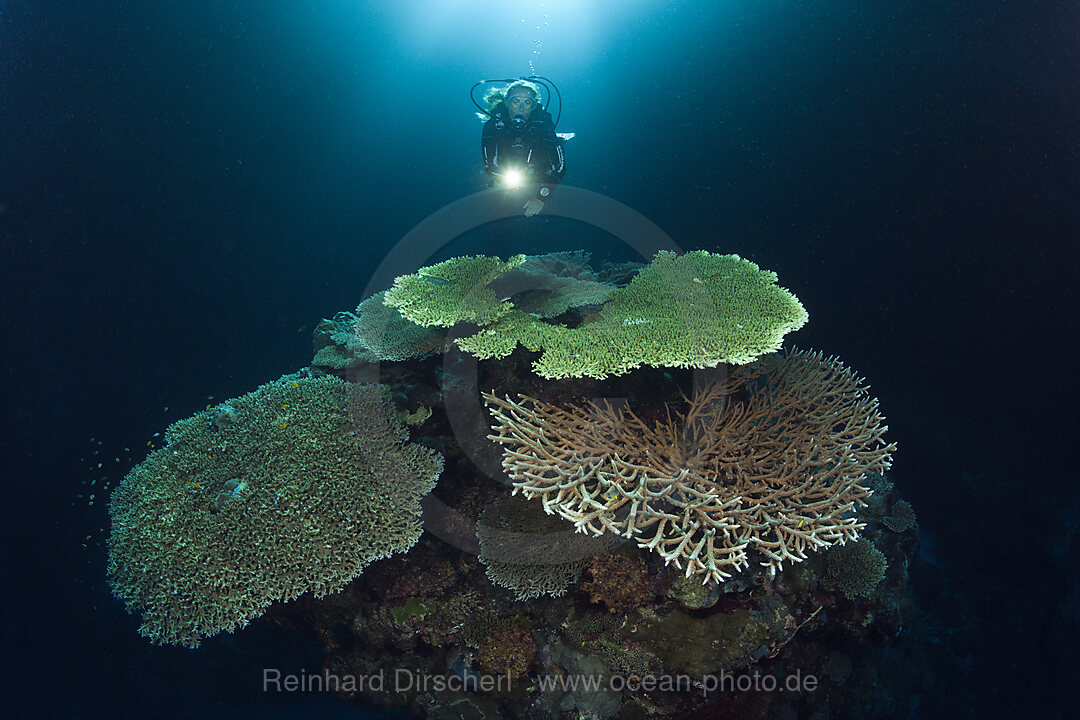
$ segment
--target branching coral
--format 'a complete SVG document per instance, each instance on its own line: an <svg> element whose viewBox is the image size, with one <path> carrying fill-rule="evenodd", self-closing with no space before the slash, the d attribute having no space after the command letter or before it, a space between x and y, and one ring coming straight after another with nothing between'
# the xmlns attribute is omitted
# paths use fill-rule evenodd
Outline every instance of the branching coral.
<svg viewBox="0 0 1080 720"><path fill-rule="evenodd" d="M627 408L604 404L556 406L523 396L520 402L487 394L483 395L494 420L492 440L504 446L504 464L517 492L543 500L544 509L572 521L580 531L598 535L608 532L630 537L702 581L723 579L748 566L748 552L758 551L763 565L775 571L786 561L802 561L810 551L857 538L862 526L852 512L870 492L859 483L869 474L889 468L894 445L884 442L885 422L862 380L840 362L817 353L793 352L734 369L723 379L696 390L683 413L669 410L666 418L651 423Z"/></svg>
<svg viewBox="0 0 1080 720"><path fill-rule="evenodd" d="M870 597L878 585L885 576L888 565L885 555L867 540L861 540L832 549L827 556L827 584L838 591L847 598L852 600Z"/></svg>
<svg viewBox="0 0 1080 720"><path fill-rule="evenodd" d="M912 507L907 501L901 500L894 504L889 514L882 519L882 522L891 530L898 533L907 531L916 525L916 516Z"/></svg>
<svg viewBox="0 0 1080 720"><path fill-rule="evenodd" d="M445 331L422 326L407 320L394 308L385 303L386 292L380 292L363 301L357 308L352 337L348 339L347 346L355 355L369 361L387 360L392 361L404 361L443 352L448 344Z"/></svg>
<svg viewBox="0 0 1080 720"><path fill-rule="evenodd" d="M544 596L562 596L594 555L609 549L620 542L618 538L596 538L573 532L573 527L560 518L545 514L539 504L517 496L508 496L488 505L483 512L477 525L477 535L481 549L479 557L490 580L497 585L512 590L519 601Z"/></svg>
<svg viewBox="0 0 1080 720"><path fill-rule="evenodd" d="M373 561L410 548L421 535L420 499L432 488L442 466L442 458L432 451L407 442L407 432L395 418L388 391L381 386L348 384L334 377L310 378L292 376L268 384L227 404L234 420L227 425L211 422L226 406L208 410L169 426L168 445L155 451L125 477L112 494L108 578L115 594L132 610L142 612L142 633L156 642L195 646L205 637L244 626L275 600L288 600L308 591L320 597L340 589Z"/></svg>

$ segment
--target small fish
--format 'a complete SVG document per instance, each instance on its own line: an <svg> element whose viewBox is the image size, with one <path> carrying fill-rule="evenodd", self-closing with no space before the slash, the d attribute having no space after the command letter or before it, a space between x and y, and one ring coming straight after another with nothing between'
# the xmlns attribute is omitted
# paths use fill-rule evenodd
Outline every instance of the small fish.
<svg viewBox="0 0 1080 720"><path fill-rule="evenodd" d="M294 387L300 387L300 383L299 383L295 381L289 381L289 384Z"/></svg>
<svg viewBox="0 0 1080 720"><path fill-rule="evenodd" d="M282 430L286 429L287 425L287 422L285 422L281 424L280 429Z"/></svg>

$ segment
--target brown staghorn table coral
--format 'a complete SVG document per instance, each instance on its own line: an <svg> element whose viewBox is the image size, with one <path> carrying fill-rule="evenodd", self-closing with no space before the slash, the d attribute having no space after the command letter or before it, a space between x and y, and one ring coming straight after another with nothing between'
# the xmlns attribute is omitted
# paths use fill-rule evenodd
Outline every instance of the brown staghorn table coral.
<svg viewBox="0 0 1080 720"><path fill-rule="evenodd" d="M579 531L598 535L608 532L630 537L691 575L718 582L747 567L751 550L762 555L761 564L775 572L787 561L802 561L809 551L856 539L863 526L853 512L871 492L859 483L869 474L888 470L895 445L884 442L885 421L862 379L836 359L813 352L794 351L732 369L725 377L695 390L682 413L668 408L666 419L648 423L628 408L596 403L556 406L522 395L519 402L485 393L484 398L494 419L492 440L505 446L503 464L519 493L542 500L545 509L574 523Z"/></svg>

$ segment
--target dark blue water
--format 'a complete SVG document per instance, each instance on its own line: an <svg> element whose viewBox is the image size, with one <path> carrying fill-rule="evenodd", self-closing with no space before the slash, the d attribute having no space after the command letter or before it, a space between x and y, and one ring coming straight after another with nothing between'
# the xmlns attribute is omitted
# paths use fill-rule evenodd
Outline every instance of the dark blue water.
<svg viewBox="0 0 1080 720"><path fill-rule="evenodd" d="M167 423L309 363L313 324L360 301L374 268L412 227L448 204L482 189L478 122L467 91L478 79L540 73L555 80L565 102L559 131L572 131L565 184L612 197L654 222L683 248L737 253L777 272L811 314L793 342L837 355L870 379L900 446L893 477L917 510L927 551L913 570L915 592L943 664L921 702L926 711L968 718L1062 713L1080 613L1080 588L1070 559L1078 549L1074 448L1077 239L1079 235L1080 10L1069 2L905 2L834 0L681 3L658 10L641 1L615 13L607 3L434 4L421 12L389 3L25 2L0 2L0 281L5 354L0 435L3 452L3 613L0 617L0 701L9 717L356 717L356 712L328 696L266 697L256 687L261 667L317 668L319 653L261 626L213 641L197 652L149 647L104 583L104 492L89 506L90 480L119 480ZM551 213L478 229L442 252L532 253L585 247L615 259L631 255L626 246L593 227L557 217Z"/></svg>

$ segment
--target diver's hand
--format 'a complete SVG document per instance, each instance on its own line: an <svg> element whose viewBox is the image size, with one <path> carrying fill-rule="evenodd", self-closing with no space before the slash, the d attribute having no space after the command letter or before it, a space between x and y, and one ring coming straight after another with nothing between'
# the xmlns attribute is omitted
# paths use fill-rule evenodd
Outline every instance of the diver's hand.
<svg viewBox="0 0 1080 720"><path fill-rule="evenodd" d="M526 217L530 217L534 216L540 212L544 206L544 202L534 197L529 199L524 206L524 214Z"/></svg>

